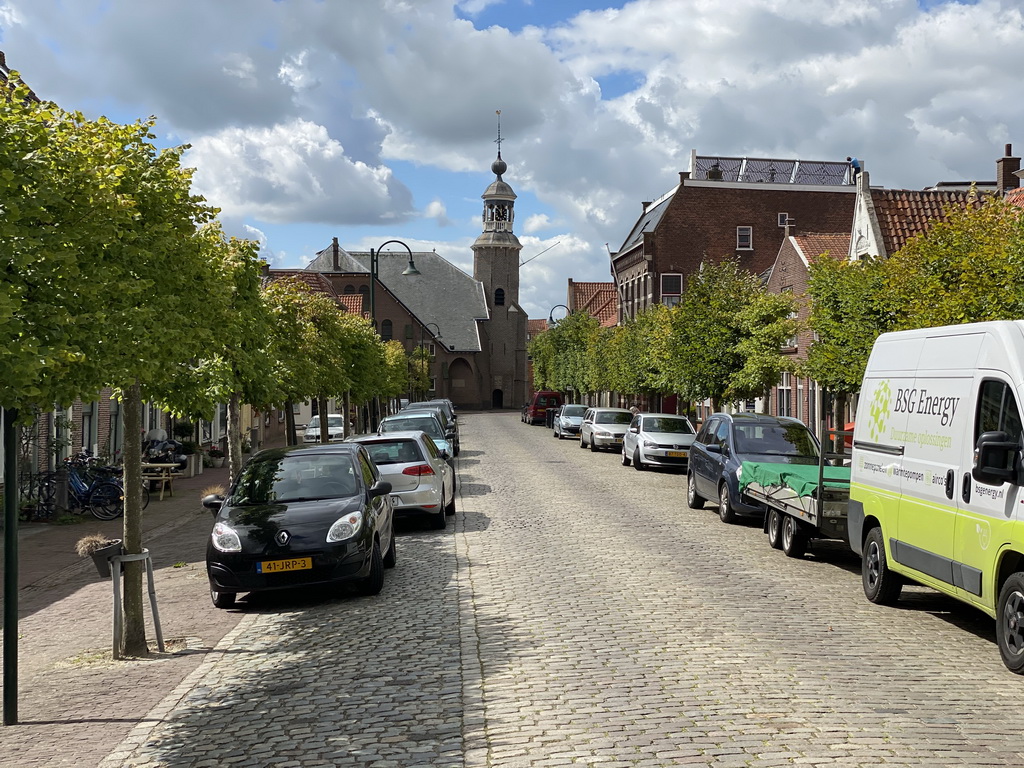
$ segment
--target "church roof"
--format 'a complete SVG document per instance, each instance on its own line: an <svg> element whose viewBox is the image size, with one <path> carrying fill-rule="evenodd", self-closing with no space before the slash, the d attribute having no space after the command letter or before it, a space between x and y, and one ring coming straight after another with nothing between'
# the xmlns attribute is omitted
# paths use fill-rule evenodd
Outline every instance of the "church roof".
<svg viewBox="0 0 1024 768"><path fill-rule="evenodd" d="M482 284L452 264L435 252L414 252L412 256L420 275L408 276L402 274L408 265L409 254L404 249L392 251L380 251L378 261L378 277L381 284L413 314L421 324L434 323L440 329L441 337L438 343L450 351L480 352L482 347L476 321L488 319L488 311ZM332 247L328 246L317 255L305 269L313 272L369 274L370 256L369 252L350 252L339 247L338 270L334 268Z"/></svg>

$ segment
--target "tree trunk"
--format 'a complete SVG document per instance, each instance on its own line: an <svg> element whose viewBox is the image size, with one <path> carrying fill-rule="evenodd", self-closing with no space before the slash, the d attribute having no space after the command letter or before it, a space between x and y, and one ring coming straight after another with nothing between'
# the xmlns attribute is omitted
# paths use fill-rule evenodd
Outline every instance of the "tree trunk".
<svg viewBox="0 0 1024 768"><path fill-rule="evenodd" d="M318 406L318 411L320 415L320 443L326 443L330 442L328 418L327 401L326 397L321 396L317 398Z"/></svg>
<svg viewBox="0 0 1024 768"><path fill-rule="evenodd" d="M229 477L228 484L230 485L237 476L240 471L242 463L240 417L240 394L236 392L229 397L227 408L227 452L229 471Z"/></svg>
<svg viewBox="0 0 1024 768"><path fill-rule="evenodd" d="M141 502L142 492L141 449L142 440L141 423L142 406L140 385L137 380L124 391L123 409L124 429L124 466L123 479L125 491L123 529L123 544L126 554L138 554L142 552L142 515ZM123 601L124 624L123 635L120 639L122 658L148 656L143 609L143 581L144 561L131 561L124 564Z"/></svg>
<svg viewBox="0 0 1024 768"><path fill-rule="evenodd" d="M293 409L292 401L288 400L285 404L286 434L286 445L291 446L297 444L296 427Z"/></svg>
<svg viewBox="0 0 1024 768"><path fill-rule="evenodd" d="M351 436L353 429L353 425L351 422L351 394L350 390L346 390L343 399L343 416L345 433L346 437Z"/></svg>

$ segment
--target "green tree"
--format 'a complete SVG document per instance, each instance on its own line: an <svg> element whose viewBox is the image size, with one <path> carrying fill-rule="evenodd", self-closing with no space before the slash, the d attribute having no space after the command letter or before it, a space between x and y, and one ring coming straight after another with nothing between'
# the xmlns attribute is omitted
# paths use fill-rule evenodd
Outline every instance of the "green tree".
<svg viewBox="0 0 1024 768"><path fill-rule="evenodd" d="M867 360L876 337L891 327L891 316L884 308L885 283L883 262L876 259L853 261L825 254L810 260L808 286L811 308L809 322L816 335L802 366L802 372L819 383L824 390L841 396L859 391Z"/></svg>
<svg viewBox="0 0 1024 768"><path fill-rule="evenodd" d="M790 293L777 294L759 290L736 315L736 324L741 334L736 349L742 361L742 366L731 378L728 394L731 398L742 399L763 398L764 412L768 412L771 387L778 383L783 372L793 372L796 367L793 356L780 353L788 339L796 335L799 325L796 317L797 301Z"/></svg>
<svg viewBox="0 0 1024 768"><path fill-rule="evenodd" d="M884 270L887 290L882 295L880 305L892 317L896 329L917 328L1024 317L1024 212L1000 198L990 198L977 207L947 210L945 221L933 223L927 232L912 239L886 262Z"/></svg>
<svg viewBox="0 0 1024 768"><path fill-rule="evenodd" d="M713 410L718 410L723 398L728 391L735 373L743 368L743 358L737 347L744 335L736 320L737 316L759 291L759 283L756 276L740 268L735 261L727 260L717 264L702 263L701 268L690 278L679 305L672 312L672 337L668 376L672 390L691 400L711 399Z"/></svg>

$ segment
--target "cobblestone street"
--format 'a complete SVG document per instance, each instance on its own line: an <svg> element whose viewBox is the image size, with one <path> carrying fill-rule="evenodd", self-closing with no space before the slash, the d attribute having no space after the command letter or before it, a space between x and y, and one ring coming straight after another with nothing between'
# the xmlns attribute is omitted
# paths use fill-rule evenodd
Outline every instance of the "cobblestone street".
<svg viewBox="0 0 1024 768"><path fill-rule="evenodd" d="M245 616L201 664L106 760L103 766L480 766L717 766L838 765L1002 766L1024 764L1024 743L1014 702L1023 684L1000 663L990 619L924 589L907 588L899 608L874 607L862 595L858 560L839 543L815 546L804 560L790 560L768 546L758 524L724 525L713 510L688 510L682 475L623 468L617 455L588 452L506 412L464 415L457 523L440 532L413 521L399 527L398 560L379 596L282 595L241 604Z"/></svg>

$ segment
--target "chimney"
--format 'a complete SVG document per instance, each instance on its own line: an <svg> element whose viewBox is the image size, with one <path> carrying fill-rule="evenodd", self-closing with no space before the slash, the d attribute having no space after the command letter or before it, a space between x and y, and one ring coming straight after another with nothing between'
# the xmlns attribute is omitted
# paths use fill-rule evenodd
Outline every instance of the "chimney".
<svg viewBox="0 0 1024 768"><path fill-rule="evenodd" d="M642 208L645 213L649 205L651 205L652 201L643 201L642 204Z"/></svg>
<svg viewBox="0 0 1024 768"><path fill-rule="evenodd" d="M269 263L262 259L260 263L261 276L265 278L269 276L270 271L270 267Z"/></svg>
<svg viewBox="0 0 1024 768"><path fill-rule="evenodd" d="M784 231L784 235L787 240L791 235L796 235L795 219L791 217L787 217L785 224Z"/></svg>
<svg viewBox="0 0 1024 768"><path fill-rule="evenodd" d="M1019 185L1019 181L1015 175L1021 168L1021 158L1012 156L1012 145L1008 143L1005 146L1005 155L996 161L996 178L997 192L1001 194L1010 189L1016 189Z"/></svg>
<svg viewBox="0 0 1024 768"><path fill-rule="evenodd" d="M680 185L685 184L685 181L690 178L690 171L679 171Z"/></svg>
<svg viewBox="0 0 1024 768"><path fill-rule="evenodd" d="M334 237L332 240L333 269L336 272L340 271L339 254L339 245L338 238Z"/></svg>

